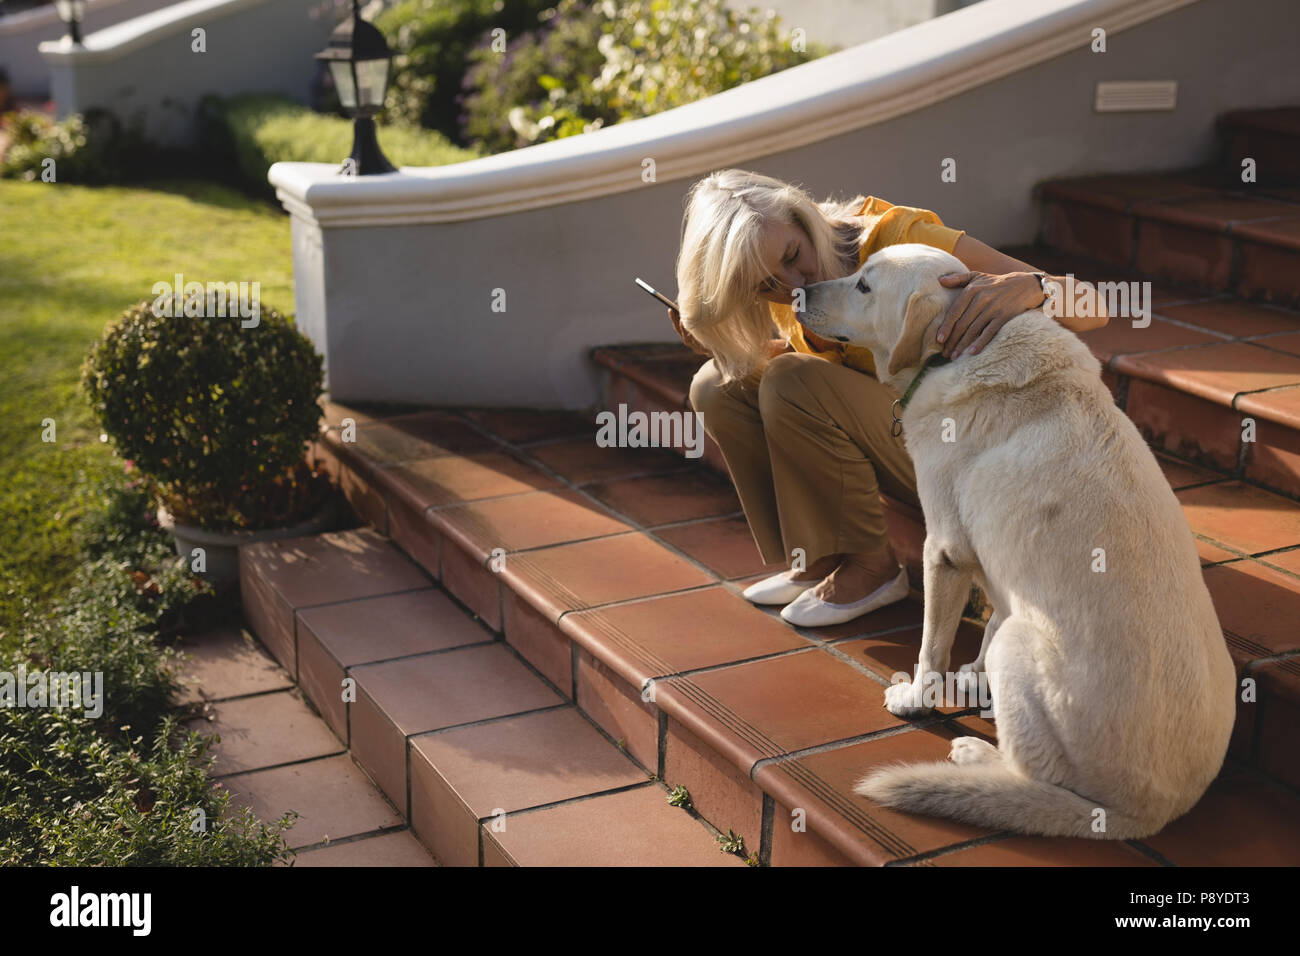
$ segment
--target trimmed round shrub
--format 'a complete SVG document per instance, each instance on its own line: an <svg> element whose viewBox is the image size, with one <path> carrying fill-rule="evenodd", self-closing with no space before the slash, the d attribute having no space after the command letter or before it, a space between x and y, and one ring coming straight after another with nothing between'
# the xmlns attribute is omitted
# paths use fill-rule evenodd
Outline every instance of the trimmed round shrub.
<svg viewBox="0 0 1300 956"><path fill-rule="evenodd" d="M233 304L219 302L214 289L185 296L167 294L133 305L108 327L83 364L82 384L103 430L121 454L139 469L158 499L178 521L212 530L258 529L293 524L315 512L328 492L328 480L306 466L304 445L318 434L324 363L311 342L278 310L261 304L259 324L246 328Z"/></svg>

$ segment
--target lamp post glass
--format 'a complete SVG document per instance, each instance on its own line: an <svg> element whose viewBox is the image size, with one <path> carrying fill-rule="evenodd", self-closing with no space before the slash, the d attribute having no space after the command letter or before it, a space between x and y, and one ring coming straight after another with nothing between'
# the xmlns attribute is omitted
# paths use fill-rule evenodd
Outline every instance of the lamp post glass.
<svg viewBox="0 0 1300 956"><path fill-rule="evenodd" d="M341 105L350 113L361 111L379 112L383 108L386 89L389 59L353 62L349 60L330 60L329 64Z"/></svg>
<svg viewBox="0 0 1300 956"><path fill-rule="evenodd" d="M396 171L380 150L375 135L373 117L383 109L391 57L391 51L379 30L360 18L359 4L353 0L353 14L332 32L328 48L316 54L316 59L325 61L329 65L341 106L354 120L354 143L352 155L357 176Z"/></svg>
<svg viewBox="0 0 1300 956"><path fill-rule="evenodd" d="M59 17L69 28L69 37L73 43L81 44L80 25L84 17L85 5L85 0L55 0L56 13Z"/></svg>
<svg viewBox="0 0 1300 956"><path fill-rule="evenodd" d="M337 93L340 105L350 116L355 114L357 106L356 85L353 75L353 64L348 61L330 60L329 66Z"/></svg>

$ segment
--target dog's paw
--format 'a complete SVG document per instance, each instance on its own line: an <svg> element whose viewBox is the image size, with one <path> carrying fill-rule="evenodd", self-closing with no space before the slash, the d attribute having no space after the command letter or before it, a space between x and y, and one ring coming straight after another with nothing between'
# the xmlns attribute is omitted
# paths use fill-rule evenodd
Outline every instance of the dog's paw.
<svg viewBox="0 0 1300 956"><path fill-rule="evenodd" d="M885 707L891 714L901 717L909 717L918 716L928 712L931 708L924 699L923 686L920 682L904 682L894 683L885 690Z"/></svg>
<svg viewBox="0 0 1300 956"><path fill-rule="evenodd" d="M953 740L948 760L961 765L985 763L995 761L1001 758L1001 754L995 746L980 738L969 736L957 738Z"/></svg>

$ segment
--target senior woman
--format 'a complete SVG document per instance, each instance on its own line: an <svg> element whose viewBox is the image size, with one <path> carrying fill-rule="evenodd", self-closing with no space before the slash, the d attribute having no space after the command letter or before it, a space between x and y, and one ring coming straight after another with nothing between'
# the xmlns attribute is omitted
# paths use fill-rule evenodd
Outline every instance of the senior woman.
<svg viewBox="0 0 1300 956"><path fill-rule="evenodd" d="M693 379L689 400L725 457L758 550L766 563L790 563L793 568L753 584L743 594L754 603L785 605L780 615L791 624L811 627L842 623L907 596L908 583L887 536L879 494L881 490L918 506L915 475L902 438L891 435L893 393L877 380L870 351L821 339L799 325L790 306L795 288L852 274L878 249L895 243L920 242L951 252L970 270L941 278L947 288L963 287L938 330L946 358L978 353L1010 318L1044 303L1047 281L1064 282L943 224L933 212L861 196L847 202L816 202L799 187L756 173L727 168L698 181L689 191L676 269L681 313L668 312L685 345L708 358ZM1097 317L1058 316L1061 325L1078 332L1106 324L1105 311ZM773 322L781 337L772 339Z"/></svg>

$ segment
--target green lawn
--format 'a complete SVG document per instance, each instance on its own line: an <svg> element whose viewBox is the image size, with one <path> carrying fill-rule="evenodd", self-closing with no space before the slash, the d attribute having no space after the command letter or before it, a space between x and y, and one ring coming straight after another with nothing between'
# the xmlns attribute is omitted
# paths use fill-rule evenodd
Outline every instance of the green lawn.
<svg viewBox="0 0 1300 956"><path fill-rule="evenodd" d="M0 180L0 643L14 642L23 601L42 603L61 595L77 557L76 525L91 500L93 481L121 465L102 443L77 383L82 358L108 322L134 301L153 298L152 285L183 273L185 281L260 282L262 303L293 314L292 260L289 219L267 205L211 183L179 180L136 187L93 187ZM55 419L58 440L42 443L42 419Z"/></svg>

